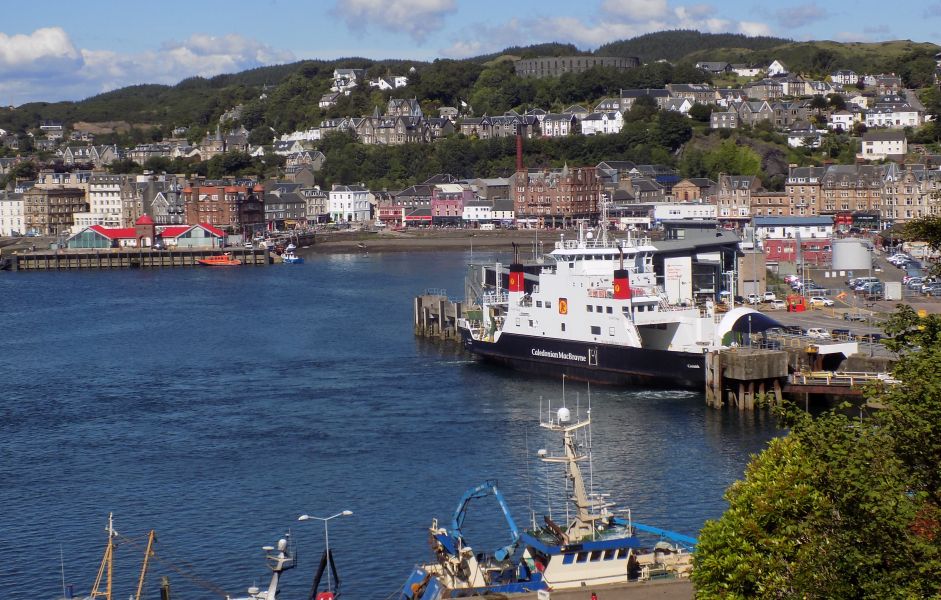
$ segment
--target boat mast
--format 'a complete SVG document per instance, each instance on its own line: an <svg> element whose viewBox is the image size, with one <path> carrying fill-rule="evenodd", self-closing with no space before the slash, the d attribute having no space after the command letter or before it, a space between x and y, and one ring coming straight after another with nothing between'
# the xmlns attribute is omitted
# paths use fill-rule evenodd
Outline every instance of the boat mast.
<svg viewBox="0 0 941 600"><path fill-rule="evenodd" d="M109 518L107 531L108 533L108 541L90 597L93 600L98 597L103 597L107 600L112 600L113 555L115 547L114 540L117 534L113 527L113 513L109 513ZM101 581L106 574L106 589L104 592L100 591Z"/></svg>
<svg viewBox="0 0 941 600"><path fill-rule="evenodd" d="M153 545L155 541L155 531L151 529L148 535L148 540L146 548L136 594L134 600L141 600L144 583L148 567L149 558L153 553Z"/></svg>
<svg viewBox="0 0 941 600"><path fill-rule="evenodd" d="M562 463L566 465L567 477L572 481L573 489L573 495L572 499L577 509L576 518L568 527L566 534L570 542L578 540L594 532L594 521L602 517L600 515L592 514L590 510L594 504L588 495L583 476L577 462L587 459L586 455L579 455L574 432L590 425L590 417L574 423L570 423L571 417L569 410L563 407L559 409L556 420L539 424L545 428L563 433L563 441L565 452L565 456L543 456L542 460L548 463Z"/></svg>

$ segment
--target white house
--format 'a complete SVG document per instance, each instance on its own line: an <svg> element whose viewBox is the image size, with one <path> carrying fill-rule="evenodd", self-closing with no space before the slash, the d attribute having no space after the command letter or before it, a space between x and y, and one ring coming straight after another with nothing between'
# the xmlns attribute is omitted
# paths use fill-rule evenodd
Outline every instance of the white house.
<svg viewBox="0 0 941 600"><path fill-rule="evenodd" d="M610 134L620 132L623 126L623 114L617 110L612 112L593 112L581 119L581 130L583 135Z"/></svg>
<svg viewBox="0 0 941 600"><path fill-rule="evenodd" d="M123 205L121 193L125 177L120 175L104 174L96 173L89 178L87 196L89 204L89 211L74 213L73 218L72 233L76 233L94 225L100 225L108 229L119 228L123 225Z"/></svg>
<svg viewBox="0 0 941 600"><path fill-rule="evenodd" d="M493 213L493 205L491 202L482 200L472 200L464 203L462 217L463 223L471 223L492 222L494 218Z"/></svg>
<svg viewBox="0 0 941 600"><path fill-rule="evenodd" d="M334 82L330 89L331 91L341 93L345 95L349 95L352 89L356 87L361 82L365 75L365 69L340 68L334 69L333 78Z"/></svg>
<svg viewBox="0 0 941 600"><path fill-rule="evenodd" d="M840 111L835 111L830 117L827 124L828 129L835 130L850 131L856 122L856 119L853 112L846 110L842 110Z"/></svg>
<svg viewBox="0 0 941 600"><path fill-rule="evenodd" d="M303 131L297 130L288 134L282 134L279 141L297 141L306 142L319 141L321 138L321 132L319 127L312 127Z"/></svg>
<svg viewBox="0 0 941 600"><path fill-rule="evenodd" d="M787 74L788 70L784 64L778 60L774 60L768 67L766 71L768 76L771 77L779 75Z"/></svg>
<svg viewBox="0 0 941 600"><path fill-rule="evenodd" d="M369 85L383 91L393 90L407 85L409 79L405 76L389 76L385 77L381 77L374 80L370 80Z"/></svg>
<svg viewBox="0 0 941 600"><path fill-rule="evenodd" d="M683 202L681 203L660 203L655 205L653 211L653 216L655 221L673 220L713 220L717 218L716 205L709 203Z"/></svg>
<svg viewBox="0 0 941 600"><path fill-rule="evenodd" d="M664 106L664 110L674 111L687 116L693 105L693 102L688 98L671 98Z"/></svg>
<svg viewBox="0 0 941 600"><path fill-rule="evenodd" d="M871 131L864 134L862 142L862 151L857 154L857 158L868 160L880 160L893 157L903 157L907 152L907 140L903 131Z"/></svg>
<svg viewBox="0 0 941 600"><path fill-rule="evenodd" d="M851 70L839 70L831 74L831 81L843 85L854 85L858 82L859 76L857 73Z"/></svg>
<svg viewBox="0 0 941 600"><path fill-rule="evenodd" d="M761 71L760 67L754 67L742 64L732 64L732 72L741 77L756 77L760 75Z"/></svg>
<svg viewBox="0 0 941 600"><path fill-rule="evenodd" d="M902 105L894 105L878 107L871 109L866 115L865 120L867 128L878 127L898 128L911 127L917 127L923 124L923 120L922 113L907 104Z"/></svg>
<svg viewBox="0 0 941 600"><path fill-rule="evenodd" d="M799 236L803 239L830 238L834 232L833 216L825 216L803 217L798 216L786 217L757 217L753 219L755 231L755 235L758 240L773 239L793 239Z"/></svg>
<svg viewBox="0 0 941 600"><path fill-rule="evenodd" d="M578 127L578 119L572 114L560 114L550 113L545 116L542 122L542 132L544 137L562 137L577 133Z"/></svg>
<svg viewBox="0 0 941 600"><path fill-rule="evenodd" d="M364 223L370 219L369 191L365 187L358 185L334 185L328 195L328 210L331 220L338 223Z"/></svg>
<svg viewBox="0 0 941 600"><path fill-rule="evenodd" d="M22 235L26 233L25 228L25 217L24 200L22 194L9 194L4 192L0 194L0 237L9 237L15 235Z"/></svg>
<svg viewBox="0 0 941 600"><path fill-rule="evenodd" d="M493 220L507 223L511 222L515 220L515 209L513 200L504 198L493 201Z"/></svg>
<svg viewBox="0 0 941 600"><path fill-rule="evenodd" d="M820 147L822 134L811 126L807 124L801 123L796 125L788 131L788 145L793 148L805 147L816 148Z"/></svg>

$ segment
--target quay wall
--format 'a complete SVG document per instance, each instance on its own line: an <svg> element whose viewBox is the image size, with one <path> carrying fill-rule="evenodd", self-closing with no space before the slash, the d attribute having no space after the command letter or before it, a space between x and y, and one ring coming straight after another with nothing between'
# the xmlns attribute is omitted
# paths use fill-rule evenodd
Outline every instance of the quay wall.
<svg viewBox="0 0 941 600"><path fill-rule="evenodd" d="M91 269L162 268L199 266L198 260L225 252L242 261L242 266L263 266L272 263L268 250L242 248L153 250L149 248L126 248L122 249L55 250L33 252L8 256L11 261L10 266L11 271L33 271Z"/></svg>

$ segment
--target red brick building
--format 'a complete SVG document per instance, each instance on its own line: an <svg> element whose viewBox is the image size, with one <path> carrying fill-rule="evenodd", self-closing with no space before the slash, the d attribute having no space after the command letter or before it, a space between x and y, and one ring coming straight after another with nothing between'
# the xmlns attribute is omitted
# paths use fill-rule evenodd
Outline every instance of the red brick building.
<svg viewBox="0 0 941 600"><path fill-rule="evenodd" d="M549 170L517 171L511 178L511 190L517 222L525 226L538 227L553 227L570 226L578 219L596 220L599 214L600 200L603 187L595 167L581 167L571 168L566 166L558 170Z"/></svg>
<svg viewBox="0 0 941 600"><path fill-rule="evenodd" d="M210 185L204 186L189 186L183 189L186 223L205 223L237 233L255 233L265 230L264 189L259 183L253 186L242 185L236 186Z"/></svg>

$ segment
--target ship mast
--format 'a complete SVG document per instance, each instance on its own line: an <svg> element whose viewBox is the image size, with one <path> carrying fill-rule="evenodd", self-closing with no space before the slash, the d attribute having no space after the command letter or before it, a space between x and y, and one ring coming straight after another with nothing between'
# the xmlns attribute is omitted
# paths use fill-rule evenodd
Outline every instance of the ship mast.
<svg viewBox="0 0 941 600"><path fill-rule="evenodd" d="M109 513L109 518L107 531L108 535L108 541L96 579L89 597L93 600L99 597L103 597L107 600L112 600L113 557L114 553L115 545L114 541L117 534L113 527L113 513ZM105 591L100 591L101 581L106 575L106 587Z"/></svg>
<svg viewBox="0 0 941 600"><path fill-rule="evenodd" d="M590 416L583 420L571 423L570 411L563 407L557 411L556 419L540 423L541 427L554 431L563 433L565 456L546 456L542 457L543 462L565 464L567 477L573 482L573 495L571 499L575 504L577 511L574 521L569 524L565 532L569 542L574 542L594 533L596 520L603 519L603 515L592 513L591 509L595 506L595 502L589 498L585 485L585 481L578 463L589 457L579 453L575 437L576 431L590 425Z"/></svg>

